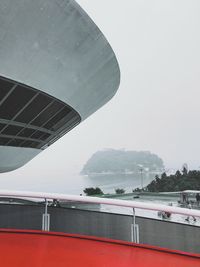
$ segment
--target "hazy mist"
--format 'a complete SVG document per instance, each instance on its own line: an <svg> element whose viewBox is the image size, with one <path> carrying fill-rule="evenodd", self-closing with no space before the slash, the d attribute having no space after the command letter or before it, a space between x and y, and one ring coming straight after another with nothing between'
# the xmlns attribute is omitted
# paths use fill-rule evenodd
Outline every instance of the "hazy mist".
<svg viewBox="0 0 200 267"><path fill-rule="evenodd" d="M59 183L59 179L70 179L70 175L77 173L81 170L83 165L94 152L107 148L124 148L128 150L148 150L160 156L164 161L166 168L181 168L183 163L187 162L190 168L200 168L200 145L199 138L200 134L199 119L200 107L199 103L200 95L199 89L200 83L200 39L199 31L200 25L200 2L192 0L170 0L166 1L158 0L127 0L123 1L109 0L78 0L79 4L86 10L105 35L113 48L118 59L121 71L121 83L118 93L109 103L42 153L21 169L5 174L0 174L0 188L13 187L17 184L19 188L52 181Z"/></svg>

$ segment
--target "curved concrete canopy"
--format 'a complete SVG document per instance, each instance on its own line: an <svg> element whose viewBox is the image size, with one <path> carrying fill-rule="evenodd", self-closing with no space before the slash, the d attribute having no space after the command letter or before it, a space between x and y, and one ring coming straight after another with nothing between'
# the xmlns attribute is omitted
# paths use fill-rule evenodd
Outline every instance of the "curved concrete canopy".
<svg viewBox="0 0 200 267"><path fill-rule="evenodd" d="M12 0L0 0L0 23L1 27L0 32L0 75L22 83L45 92L65 102L77 111L83 120L109 100L115 93L118 87L120 79L120 74L118 64L115 56L109 44L101 32L88 16L74 0L15 0L14 5Z"/></svg>
<svg viewBox="0 0 200 267"><path fill-rule="evenodd" d="M77 119L73 121L72 115L69 116L70 124L68 128L63 126L57 132L52 128L39 128L37 133L43 131L53 136L46 139L43 145L37 146L29 143L38 140L32 138L33 134L29 136L26 135L26 146L19 141L19 133L23 133L23 130L16 132L16 127L23 127L30 131L36 125L31 125L33 120L26 122L29 129L18 120L20 112L26 113L26 108L30 108L30 104L33 99L28 101L13 117L8 119L3 116L3 111L1 111L1 105L5 104L4 98L0 99L0 172L13 170L23 165L61 136L76 125L81 120L85 119L112 98L118 88L120 80L120 72L116 58L109 44L99 29L77 3L73 0L15 0L14 5L12 0L0 0L0 7L0 76L6 80L11 81L15 84L9 91L15 90L22 84L31 88L36 92L35 99L38 95L47 94L52 100L52 102L61 101L74 115ZM14 135L9 135L10 140L4 133L8 127L15 128ZM0 82L0 93L6 90Z"/></svg>

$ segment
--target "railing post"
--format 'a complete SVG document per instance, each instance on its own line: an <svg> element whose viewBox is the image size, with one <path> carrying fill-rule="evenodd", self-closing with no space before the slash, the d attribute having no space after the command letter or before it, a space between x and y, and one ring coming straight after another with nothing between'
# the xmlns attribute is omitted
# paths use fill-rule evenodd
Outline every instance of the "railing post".
<svg viewBox="0 0 200 267"><path fill-rule="evenodd" d="M135 208L133 208L132 224L131 225L131 241L135 243L139 243L139 226L140 225L136 224L135 212Z"/></svg>
<svg viewBox="0 0 200 267"><path fill-rule="evenodd" d="M45 231L49 231L50 229L50 214L48 214L48 202L46 198L45 200L45 211L43 215L42 216L42 230Z"/></svg>

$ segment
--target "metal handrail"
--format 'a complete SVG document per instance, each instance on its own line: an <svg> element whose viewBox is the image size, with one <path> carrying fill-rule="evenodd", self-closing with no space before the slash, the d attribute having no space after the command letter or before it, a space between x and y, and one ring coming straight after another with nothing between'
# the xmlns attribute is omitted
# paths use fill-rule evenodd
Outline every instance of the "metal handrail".
<svg viewBox="0 0 200 267"><path fill-rule="evenodd" d="M115 199L111 199L96 197L83 196L73 195L60 194L54 193L36 192L24 191L16 191L0 190L0 198L1 196L8 197L17 197L40 199L51 200L55 199L65 201L72 201L84 203L101 204L124 207L134 208L155 211L159 211L168 212L173 214L177 214L191 216L200 217L200 210L198 210L176 207L172 206L168 206L161 204L156 204L141 202Z"/></svg>

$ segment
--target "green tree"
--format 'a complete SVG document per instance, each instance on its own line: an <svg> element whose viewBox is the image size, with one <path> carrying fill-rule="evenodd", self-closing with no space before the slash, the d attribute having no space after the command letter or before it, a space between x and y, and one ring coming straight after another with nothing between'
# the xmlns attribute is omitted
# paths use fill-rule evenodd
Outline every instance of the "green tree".
<svg viewBox="0 0 200 267"><path fill-rule="evenodd" d="M119 189L115 189L116 194L124 194L125 192L125 190L123 189L117 188Z"/></svg>
<svg viewBox="0 0 200 267"><path fill-rule="evenodd" d="M87 196L96 195L100 195L104 194L102 190L98 187L95 188L91 187L90 188L86 188L85 187L84 192Z"/></svg>
<svg viewBox="0 0 200 267"><path fill-rule="evenodd" d="M195 170L187 172L185 169L182 173L178 170L174 175L171 175L167 176L166 173L163 173L160 178L157 175L155 178L146 188L147 191L152 192L170 192L174 191L193 190L200 190L200 171Z"/></svg>
<svg viewBox="0 0 200 267"><path fill-rule="evenodd" d="M188 174L188 170L185 168L187 167L183 167L182 171L183 175L187 176L186 175Z"/></svg>

